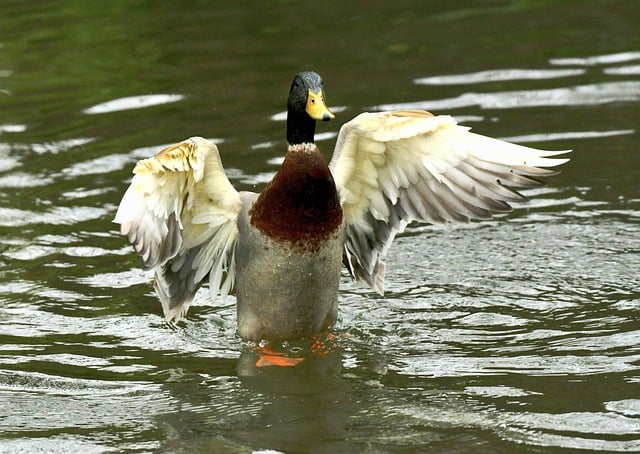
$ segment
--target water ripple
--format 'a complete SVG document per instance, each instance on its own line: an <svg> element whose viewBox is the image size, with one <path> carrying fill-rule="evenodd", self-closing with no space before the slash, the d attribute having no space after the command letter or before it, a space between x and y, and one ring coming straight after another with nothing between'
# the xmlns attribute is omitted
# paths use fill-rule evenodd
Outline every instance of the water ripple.
<svg viewBox="0 0 640 454"><path fill-rule="evenodd" d="M610 68L605 68L603 73L610 75L619 75L623 76L634 75L640 75L640 65L629 65L625 66Z"/></svg>
<svg viewBox="0 0 640 454"><path fill-rule="evenodd" d="M152 95L144 95L119 98L108 101L86 108L83 112L90 115L97 114L109 113L127 110L143 108L159 105L174 103L185 99L185 96L180 94L156 94Z"/></svg>
<svg viewBox="0 0 640 454"><path fill-rule="evenodd" d="M549 63L553 65L572 65L587 66L622 63L635 60L640 60L640 52L636 51L631 51L627 52L624 52L600 55L592 56L581 58L576 57L564 58L557 58L549 60Z"/></svg>
<svg viewBox="0 0 640 454"><path fill-rule="evenodd" d="M625 81L621 82L610 82L549 89L508 91L484 93L465 93L457 97L444 99L403 103L383 104L372 107L374 109L383 111L413 109L435 110L442 111L476 106L485 109L509 109L531 107L574 106L598 105L615 102L626 103L632 103L640 100L640 82L634 81Z"/></svg>
<svg viewBox="0 0 640 454"><path fill-rule="evenodd" d="M3 416L0 420L0 429L5 436L13 434L46 432L49 436L68 433L67 437L74 441L71 445L76 449L80 446L84 446L82 432L116 426L123 430L117 434L111 434L107 431L92 435L90 448L99 452L101 445L103 450L116 440L125 439L146 430L154 430L156 416L170 410L173 400L156 385L139 382L126 381L103 381L46 375L41 373L0 370L0 392L4 405ZM20 442L16 441L2 446L19 446ZM133 448L136 444L134 440L129 440ZM24 414L33 415L25 420ZM136 405L131 405L131 400L135 399ZM28 445L32 448L39 443Z"/></svg>
<svg viewBox="0 0 640 454"><path fill-rule="evenodd" d="M501 69L497 70L490 70L472 73L451 75L435 76L414 79L414 83L424 85L457 85L483 83L499 81L549 79L576 76L585 74L585 70L581 69L553 70L555 69Z"/></svg>
<svg viewBox="0 0 640 454"><path fill-rule="evenodd" d="M0 226L10 226L14 227L40 224L59 225L73 225L85 221L102 218L113 211L113 207L93 207L87 206L67 207L57 206L43 212L13 208L0 207Z"/></svg>

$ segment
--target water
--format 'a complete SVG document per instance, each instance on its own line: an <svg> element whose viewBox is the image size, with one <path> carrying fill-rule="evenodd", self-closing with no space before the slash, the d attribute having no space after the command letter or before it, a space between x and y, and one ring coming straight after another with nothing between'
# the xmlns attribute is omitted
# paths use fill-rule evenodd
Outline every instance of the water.
<svg viewBox="0 0 640 454"><path fill-rule="evenodd" d="M355 2L293 3L234 2L163 4L147 2L6 2L0 9L0 452L247 452L272 449L287 452L462 452L640 451L640 285L640 213L638 131L640 116L640 10L634 2L414 2L410 4ZM534 200L490 221L460 226L413 226L393 244L389 258L386 295L381 297L343 278L336 348L316 357L297 344L282 347L307 359L294 368L257 368L254 351L237 337L233 299L211 306L206 290L198 294L185 322L166 325L146 272L111 222L135 162L178 140L198 134L218 141L227 171L238 189L260 189L275 171L284 148L282 113L292 74L311 67L324 76L328 100L340 121L320 125L320 146L329 156L340 124L363 110L410 107L451 114L480 133L550 149L574 149L571 162L542 189L527 192Z"/></svg>

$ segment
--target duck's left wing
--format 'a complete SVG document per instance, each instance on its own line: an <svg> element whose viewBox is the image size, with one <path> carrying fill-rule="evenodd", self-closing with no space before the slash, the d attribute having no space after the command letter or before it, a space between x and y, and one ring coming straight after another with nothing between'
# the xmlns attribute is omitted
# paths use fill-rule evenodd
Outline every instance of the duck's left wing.
<svg viewBox="0 0 640 454"><path fill-rule="evenodd" d="M168 320L179 319L186 311L195 293L205 278L209 275L210 289L213 298L219 293L225 296L233 287L235 267L234 260L235 246L238 234L237 219L241 204L239 195L225 175L217 146L211 142L200 137L193 137L182 142L163 149L154 157L138 162L134 169L134 177L119 206L114 222L121 224L121 234L126 235L141 258L144 266L155 270L155 288L161 300L165 316Z"/></svg>
<svg viewBox="0 0 640 454"><path fill-rule="evenodd" d="M567 151L544 151L517 145L472 133L449 116L435 116L425 111L396 111L379 113L363 113L344 125L340 130L333 157L329 165L339 192L347 224L347 237L345 247L345 262L354 278L368 283L371 288L383 294L385 256L394 237L412 221L435 223L458 222L489 218L492 211L510 211L510 202L525 200L523 196L513 189L537 186L543 184L536 178L557 173L543 168L560 165L568 159L548 158Z"/></svg>

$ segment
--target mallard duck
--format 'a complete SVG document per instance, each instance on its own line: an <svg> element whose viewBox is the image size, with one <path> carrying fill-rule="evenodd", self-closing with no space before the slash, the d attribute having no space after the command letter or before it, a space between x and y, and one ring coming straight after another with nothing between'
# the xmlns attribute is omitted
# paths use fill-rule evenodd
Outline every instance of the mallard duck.
<svg viewBox="0 0 640 454"><path fill-rule="evenodd" d="M142 259L143 266L155 270L155 287L168 321L184 317L196 291L208 277L211 297L226 296L236 286L238 335L248 340L303 338L325 331L336 321L341 270L343 263L353 278L384 294L385 258L394 237L413 221L429 223L467 222L472 219L489 219L492 212L510 211L510 203L525 200L516 190L540 185L539 177L557 173L547 168L566 163L567 159L549 158L567 151L544 151L504 142L470 132L449 116L410 110L360 114L341 127L331 162L326 162L314 140L316 122L335 118L326 104L322 79L316 72L297 73L291 86L287 104L287 150L282 166L260 194L236 190L226 176L216 144L197 136L163 149L155 156L136 163L133 179L121 202L114 220Z"/></svg>

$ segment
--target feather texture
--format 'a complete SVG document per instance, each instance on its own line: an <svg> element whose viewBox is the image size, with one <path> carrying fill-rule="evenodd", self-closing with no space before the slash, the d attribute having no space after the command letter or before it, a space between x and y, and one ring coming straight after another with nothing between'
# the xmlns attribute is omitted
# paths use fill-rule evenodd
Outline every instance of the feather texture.
<svg viewBox="0 0 640 454"><path fill-rule="evenodd" d="M155 270L155 288L161 300L165 316L169 320L178 319L184 315L197 290L208 275L213 298L218 294L226 296L233 286L235 275L234 254L238 235L237 218L241 204L238 192L233 187L226 176L216 145L200 137L193 137L180 143L165 148L154 157L140 161L134 169L134 177L121 202L114 220L121 225L121 233L127 237L142 260L144 266Z"/></svg>
<svg viewBox="0 0 640 454"><path fill-rule="evenodd" d="M432 223L465 222L474 219L489 219L493 211L510 211L509 203L526 199L513 188L527 188L540 185L539 177L553 175L555 171L546 169L563 163L568 160L551 157L568 151L543 151L506 142L472 133L449 116L434 116L424 111L398 111L392 112L360 114L341 128L332 160L329 164L339 192L347 225L344 260L354 278L364 281L380 294L384 291L384 259L392 241L412 220Z"/></svg>

